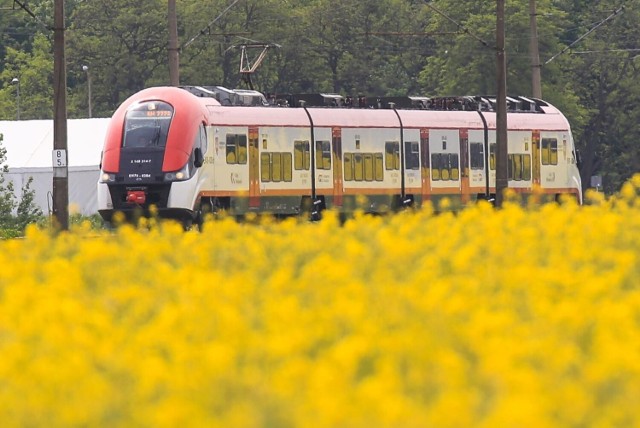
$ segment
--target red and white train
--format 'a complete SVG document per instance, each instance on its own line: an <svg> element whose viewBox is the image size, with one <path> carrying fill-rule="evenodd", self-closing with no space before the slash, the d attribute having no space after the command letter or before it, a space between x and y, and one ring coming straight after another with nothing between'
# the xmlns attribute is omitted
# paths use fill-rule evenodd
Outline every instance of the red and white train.
<svg viewBox="0 0 640 428"><path fill-rule="evenodd" d="M325 208L348 212L358 209L370 212L393 210L406 205L418 206L447 196L455 204L493 197L495 190L496 114L488 97L398 98L395 104L379 98L372 106L363 97L353 101L333 94L291 98L296 107L272 105L260 94L253 91L229 90L219 87L157 87L144 90L130 97L114 113L105 139L98 190L99 212L107 222L118 210L128 216L155 206L160 216L178 218L186 223L201 220L203 211L223 209L239 216L253 211L277 214L317 213ZM508 136L509 189L527 195L536 189L550 200L566 193L582 201L582 192L576 152L569 123L562 113L544 101L509 97Z"/></svg>

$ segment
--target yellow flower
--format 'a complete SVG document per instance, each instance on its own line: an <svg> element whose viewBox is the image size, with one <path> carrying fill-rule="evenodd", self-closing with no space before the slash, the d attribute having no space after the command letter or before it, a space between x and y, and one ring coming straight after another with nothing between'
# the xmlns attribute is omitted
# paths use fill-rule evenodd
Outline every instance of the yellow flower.
<svg viewBox="0 0 640 428"><path fill-rule="evenodd" d="M85 224L57 234L29 226L24 239L0 241L0 420L3 427L48 426L364 427L639 426L640 362L638 358L640 299L640 178L637 174L614 198L590 191L582 208L572 201L542 205L521 204L514 193L500 211L482 201L454 214L457 202L442 198L437 206L385 216L367 216L361 211L342 224L336 212L324 211L322 222L250 216L239 223L227 216L209 217L202 232L184 232L179 223L145 219L136 227L124 223L114 232L96 232Z"/></svg>

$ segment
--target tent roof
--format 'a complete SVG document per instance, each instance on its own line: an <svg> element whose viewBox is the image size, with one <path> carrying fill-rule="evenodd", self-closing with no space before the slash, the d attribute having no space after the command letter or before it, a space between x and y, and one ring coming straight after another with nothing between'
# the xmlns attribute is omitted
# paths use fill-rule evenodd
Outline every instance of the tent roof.
<svg viewBox="0 0 640 428"><path fill-rule="evenodd" d="M33 168L52 167L53 133L53 120L26 120L24 121L0 121L0 132L4 137L2 145L7 151L7 164L10 169L21 168ZM67 119L67 139L68 167L91 166L99 166L101 153L108 124L110 120L109 118L94 118L90 119Z"/></svg>

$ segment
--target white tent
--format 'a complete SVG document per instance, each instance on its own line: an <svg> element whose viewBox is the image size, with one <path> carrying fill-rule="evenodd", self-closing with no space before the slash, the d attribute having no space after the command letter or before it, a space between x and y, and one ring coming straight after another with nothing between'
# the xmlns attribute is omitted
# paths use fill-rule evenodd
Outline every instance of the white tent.
<svg viewBox="0 0 640 428"><path fill-rule="evenodd" d="M0 121L0 132L4 137L1 144L7 151L7 159L6 163L9 167L9 173L4 175L6 179L13 181L16 195L19 197L23 186L27 183L29 177L34 177L31 187L35 192L35 202L46 215L52 211L53 167L53 120L28 120L26 121ZM96 185L99 177L99 164L107 127L110 119L96 118L92 119L68 119L67 124L67 143L69 183L69 213L79 213L86 215L97 213Z"/></svg>

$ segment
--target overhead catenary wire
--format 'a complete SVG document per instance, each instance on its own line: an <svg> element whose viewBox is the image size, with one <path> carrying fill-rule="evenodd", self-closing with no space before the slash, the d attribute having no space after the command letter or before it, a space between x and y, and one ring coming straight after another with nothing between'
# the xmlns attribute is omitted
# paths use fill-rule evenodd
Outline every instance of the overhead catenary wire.
<svg viewBox="0 0 640 428"><path fill-rule="evenodd" d="M18 0L13 0L14 6L15 8L15 4L16 4L35 20L36 22L46 29L50 31L54 29L52 25L48 25L45 23L34 14L28 7L26 3L27 2L22 2Z"/></svg>
<svg viewBox="0 0 640 428"><path fill-rule="evenodd" d="M180 51L181 50L187 47L193 43L196 39L210 30L211 26L215 23L227 13L233 6L237 4L241 0L236 0L226 8L213 20L203 29L180 47Z"/></svg>
<svg viewBox="0 0 640 428"><path fill-rule="evenodd" d="M491 48L490 44L481 38L470 31L467 27L460 23L455 20L429 3L430 0L425 0L425 5L440 15L454 24L464 32L481 43L483 45L486 47Z"/></svg>
<svg viewBox="0 0 640 428"><path fill-rule="evenodd" d="M625 49L610 49L596 50L574 51L571 52L572 55L581 55L601 53L615 53L640 52L640 48L627 48Z"/></svg>
<svg viewBox="0 0 640 428"><path fill-rule="evenodd" d="M543 65L547 65L556 58L561 55L567 51L597 29L603 25L607 22L615 17L623 11L626 6L623 5L617 9L603 20L599 22L585 33L569 45L546 61Z"/></svg>

